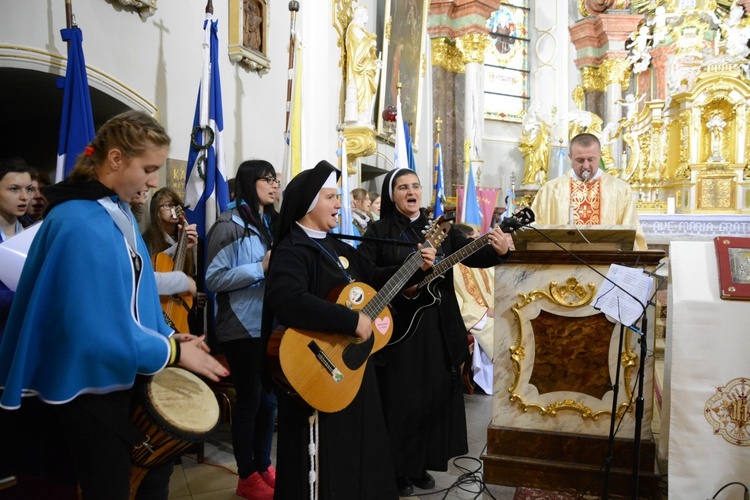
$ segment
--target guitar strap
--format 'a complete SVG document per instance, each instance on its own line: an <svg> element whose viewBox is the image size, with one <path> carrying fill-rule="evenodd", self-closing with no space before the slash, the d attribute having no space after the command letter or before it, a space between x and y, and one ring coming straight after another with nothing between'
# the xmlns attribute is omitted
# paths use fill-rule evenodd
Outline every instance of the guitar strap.
<svg viewBox="0 0 750 500"><path fill-rule="evenodd" d="M345 268L342 263L341 256L339 256L334 247L327 248L328 246L326 239L319 240L308 235L311 241L317 245L337 266L342 272L346 278L349 283L355 282L354 280Z"/></svg>

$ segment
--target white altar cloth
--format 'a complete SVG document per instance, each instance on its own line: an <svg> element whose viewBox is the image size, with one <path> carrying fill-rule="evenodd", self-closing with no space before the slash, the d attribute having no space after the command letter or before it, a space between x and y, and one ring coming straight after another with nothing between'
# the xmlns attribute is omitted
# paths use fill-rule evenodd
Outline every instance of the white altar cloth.
<svg viewBox="0 0 750 500"><path fill-rule="evenodd" d="M708 400L717 393L717 388L726 385L734 379L745 377L750 383L750 302L719 299L718 269L713 242L691 242L680 241L670 243L670 281L665 356L665 385L660 454L668 453L668 497L679 499L709 499L724 485L733 481L739 481L750 487L750 446L731 444L720 435L714 433L714 429L707 419L704 409ZM741 498L742 486L732 486L720 495L728 491L737 498ZM746 444L749 437L747 426L744 430ZM745 385L744 390L747 395L749 386Z"/></svg>

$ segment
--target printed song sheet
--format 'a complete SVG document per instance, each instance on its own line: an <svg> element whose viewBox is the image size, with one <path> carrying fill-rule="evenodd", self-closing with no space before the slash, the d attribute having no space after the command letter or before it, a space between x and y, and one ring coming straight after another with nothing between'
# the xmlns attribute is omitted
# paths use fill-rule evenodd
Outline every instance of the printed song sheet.
<svg viewBox="0 0 750 500"><path fill-rule="evenodd" d="M602 284L592 304L594 308L615 319L624 325L631 326L639 319L644 312L653 286L653 278L647 275L639 268L633 268L612 264L607 275L607 279Z"/></svg>

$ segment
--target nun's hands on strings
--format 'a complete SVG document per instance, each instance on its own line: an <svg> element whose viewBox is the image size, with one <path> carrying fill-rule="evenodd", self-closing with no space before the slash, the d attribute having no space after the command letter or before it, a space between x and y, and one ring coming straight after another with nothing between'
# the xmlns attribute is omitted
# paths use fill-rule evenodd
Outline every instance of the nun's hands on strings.
<svg viewBox="0 0 750 500"><path fill-rule="evenodd" d="M423 261L424 261L421 267L422 270L425 271L429 270L434 264L436 256L436 248L432 247L424 247L420 244L418 247L421 253Z"/></svg>
<svg viewBox="0 0 750 500"><path fill-rule="evenodd" d="M372 332L372 319L360 312L359 315L358 324L355 332L355 336L361 341L366 341L371 336Z"/></svg>
<svg viewBox="0 0 750 500"><path fill-rule="evenodd" d="M492 247L499 256L503 256L508 252L509 246L509 239L512 243L512 240L508 234L502 232L501 229L496 227L489 234L489 241Z"/></svg>

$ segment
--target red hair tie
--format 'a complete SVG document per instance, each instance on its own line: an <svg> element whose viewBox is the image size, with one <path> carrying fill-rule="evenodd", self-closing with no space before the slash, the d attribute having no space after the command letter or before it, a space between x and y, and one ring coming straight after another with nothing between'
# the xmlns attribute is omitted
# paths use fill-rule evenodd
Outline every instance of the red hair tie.
<svg viewBox="0 0 750 500"><path fill-rule="evenodd" d="M93 155L95 151L93 147L91 146L86 146L84 150L84 152L85 156L89 157L93 156Z"/></svg>

